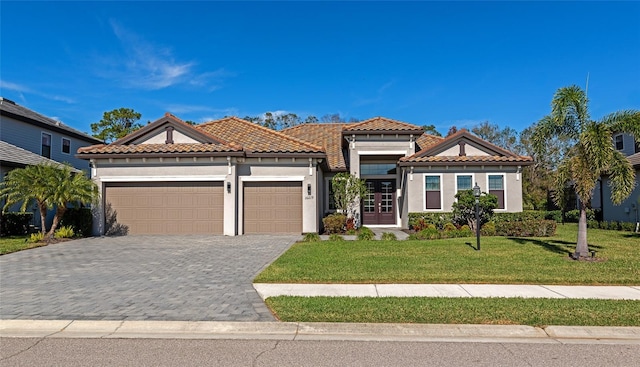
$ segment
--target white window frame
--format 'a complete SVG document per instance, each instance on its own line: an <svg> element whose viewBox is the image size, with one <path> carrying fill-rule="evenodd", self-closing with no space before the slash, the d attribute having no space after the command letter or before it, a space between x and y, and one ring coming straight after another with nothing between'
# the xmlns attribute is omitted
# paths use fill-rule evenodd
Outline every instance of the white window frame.
<svg viewBox="0 0 640 367"><path fill-rule="evenodd" d="M613 140L614 148L619 151L623 151L624 149L624 135L622 134L617 134L613 136ZM622 146L619 150L617 147L617 141L616 141L619 137L621 142Z"/></svg>
<svg viewBox="0 0 640 367"><path fill-rule="evenodd" d="M70 155L71 153L71 139L63 137L61 139L61 153L63 154ZM64 152L64 142L65 140L69 142L69 152Z"/></svg>
<svg viewBox="0 0 640 367"><path fill-rule="evenodd" d="M45 157L51 159L52 159L53 153L53 137L52 133L43 131L41 131L40 148L40 155L44 157L43 152L43 143L42 139L44 135L48 135L49 137L49 157Z"/></svg>
<svg viewBox="0 0 640 367"><path fill-rule="evenodd" d="M460 176L471 176L471 183L472 187L471 188L472 190L475 182L475 173L455 173L455 193L457 194L460 190L458 187L458 182L457 178Z"/></svg>
<svg viewBox="0 0 640 367"><path fill-rule="evenodd" d="M443 178L443 173L423 173L422 184L421 188L422 192L423 211L430 212L442 212L444 205L443 194L444 190L443 183L444 185ZM427 209L426 198L426 176L438 176L440 180L440 209L435 209L431 208Z"/></svg>
<svg viewBox="0 0 640 367"><path fill-rule="evenodd" d="M503 182L504 208L502 209L495 208L494 211L502 212L506 212L508 208L508 195L507 178L507 174L504 172L497 172L493 173L487 173L486 176L486 193L488 194L490 190L489 187L489 176L502 176L503 178Z"/></svg>

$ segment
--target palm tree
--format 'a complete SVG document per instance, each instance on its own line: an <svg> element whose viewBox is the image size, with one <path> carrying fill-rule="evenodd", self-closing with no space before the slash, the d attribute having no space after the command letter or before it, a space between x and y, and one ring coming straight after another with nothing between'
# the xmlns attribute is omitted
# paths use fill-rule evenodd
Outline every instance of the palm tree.
<svg viewBox="0 0 640 367"><path fill-rule="evenodd" d="M42 231L48 239L53 235L69 204L83 203L84 204L94 202L98 197L98 186L82 173L75 173L69 165L57 165L46 163L11 170L0 185L0 195L5 201L4 210L18 203L22 203L19 210L23 211L35 201L40 213ZM46 233L45 221L47 210L57 207L50 230Z"/></svg>
<svg viewBox="0 0 640 367"><path fill-rule="evenodd" d="M614 133L625 133L633 135L636 139L640 139L640 110L625 110L612 113L597 121L591 120L588 110L588 100L584 91L576 85L558 89L553 97L551 113L543 118L536 124L532 140L537 155L544 155L547 141L555 137L568 140L574 144L565 155L557 168L554 179L555 194L554 201L561 203L566 186L571 183L579 200L579 208L580 212L576 250L572 257L578 259L588 255L586 209L591 199L598 179L603 175L609 175L611 190L611 198L614 204L619 204L630 195L634 187L635 173L627 158L614 148L612 137Z"/></svg>

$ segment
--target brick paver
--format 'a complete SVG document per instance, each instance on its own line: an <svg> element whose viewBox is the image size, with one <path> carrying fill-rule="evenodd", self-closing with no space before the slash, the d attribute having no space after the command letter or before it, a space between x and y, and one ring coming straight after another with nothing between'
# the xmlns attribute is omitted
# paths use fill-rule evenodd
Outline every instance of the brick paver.
<svg viewBox="0 0 640 367"><path fill-rule="evenodd" d="M82 239L0 256L0 319L168 320L274 321L273 317L252 286L252 278L289 247L299 236L126 236Z"/></svg>

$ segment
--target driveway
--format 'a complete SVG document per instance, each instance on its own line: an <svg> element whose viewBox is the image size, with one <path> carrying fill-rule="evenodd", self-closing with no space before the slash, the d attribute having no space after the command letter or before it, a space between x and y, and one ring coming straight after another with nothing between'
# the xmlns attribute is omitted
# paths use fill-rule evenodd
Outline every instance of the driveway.
<svg viewBox="0 0 640 367"><path fill-rule="evenodd" d="M232 237L214 236L135 236L91 238L72 241L0 256L0 319L162 320L274 321L273 317L252 286L252 279L301 236L261 236Z"/></svg>

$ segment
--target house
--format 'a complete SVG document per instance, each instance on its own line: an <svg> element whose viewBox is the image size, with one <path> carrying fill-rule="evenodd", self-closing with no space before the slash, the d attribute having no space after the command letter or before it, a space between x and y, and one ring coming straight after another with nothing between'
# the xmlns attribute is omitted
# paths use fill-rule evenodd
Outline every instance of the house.
<svg viewBox="0 0 640 367"><path fill-rule="evenodd" d="M0 173L3 178L10 170L44 162L55 164L70 163L77 171L84 170L88 172L89 166L86 160L75 157L75 153L78 148L94 144L101 143L101 141L66 125L61 122L40 114L5 98L0 97ZM39 224L40 220L34 214L34 223ZM53 216L53 211L48 217L49 224Z"/></svg>
<svg viewBox="0 0 640 367"><path fill-rule="evenodd" d="M109 145L102 144L78 149L77 158L90 160L92 176L101 188L102 204L94 224L96 234L104 234L112 216L132 234L164 234L197 233L235 235L258 233L305 233L321 231L323 216L335 210L331 198L331 179L337 172L349 172L366 180L370 192L362 201L358 221L367 226L407 227L409 212L450 212L456 191L470 188L477 182L482 189L499 196L500 208L496 211L517 212L522 210L521 169L532 162L532 158L519 156L484 141L464 129L446 139L426 134L418 126L378 116L358 123L303 124L278 132L234 116L193 126L168 113L160 119Z"/></svg>
<svg viewBox="0 0 640 367"><path fill-rule="evenodd" d="M602 219L609 222L614 221L636 223L640 222L640 143L640 139L636 141L632 135L626 134L613 134L613 141L614 147L624 155L625 155L633 167L635 172L635 186L630 196L619 205L614 205L611 200L611 189L609 185L609 178L606 176L601 177L594 190L591 205L593 209L602 209Z"/></svg>

